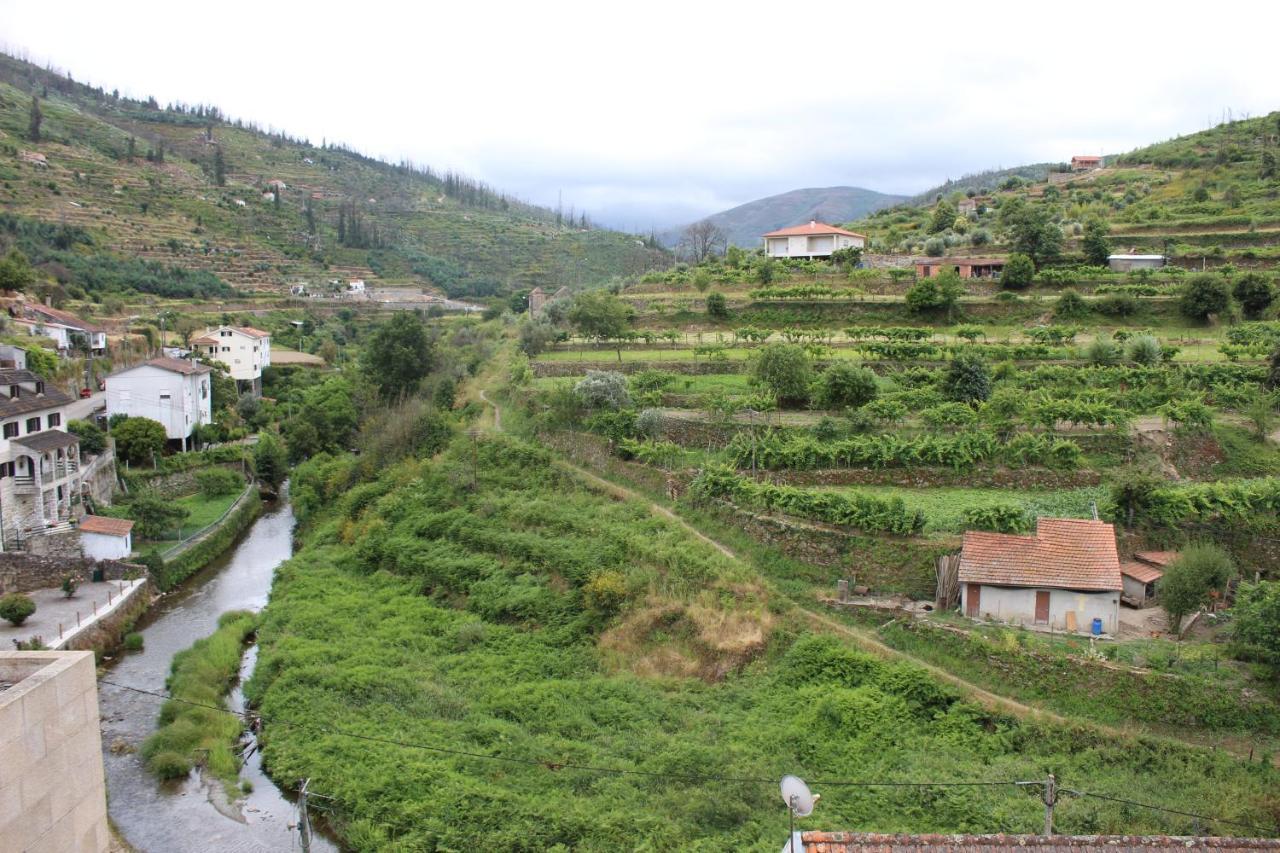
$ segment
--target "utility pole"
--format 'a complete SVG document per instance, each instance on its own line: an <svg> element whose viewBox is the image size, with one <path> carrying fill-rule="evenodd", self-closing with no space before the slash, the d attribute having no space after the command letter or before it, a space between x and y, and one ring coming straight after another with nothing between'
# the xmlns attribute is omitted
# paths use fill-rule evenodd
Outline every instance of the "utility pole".
<svg viewBox="0 0 1280 853"><path fill-rule="evenodd" d="M1045 818L1043 835L1050 836L1054 835L1053 828L1053 814L1057 796L1056 782L1054 774L1050 773L1046 781L1043 794L1043 801L1045 805Z"/></svg>
<svg viewBox="0 0 1280 853"><path fill-rule="evenodd" d="M310 846L311 836L307 804L308 798L308 787L310 779L308 778L302 784L299 794L298 804L299 808L299 840L302 853L310 853Z"/></svg>

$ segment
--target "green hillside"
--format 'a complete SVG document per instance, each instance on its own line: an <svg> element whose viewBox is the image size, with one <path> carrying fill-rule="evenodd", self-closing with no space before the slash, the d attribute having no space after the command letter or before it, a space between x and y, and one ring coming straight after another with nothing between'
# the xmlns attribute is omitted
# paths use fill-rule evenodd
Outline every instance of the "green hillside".
<svg viewBox="0 0 1280 853"><path fill-rule="evenodd" d="M329 279L352 278L430 284L454 296L496 295L540 284L581 286L666 264L666 254L631 236L558 220L556 213L524 203L464 177L378 161L332 144L316 145L228 120L215 107L171 107L119 97L7 56L0 56L0 205L20 222L5 230L32 230L20 224L26 218L85 230L73 238L81 254L112 253L137 261L210 272L235 289L278 292L301 280L317 287ZM33 139L32 96L39 97L39 139ZM285 182L277 194L269 182Z"/></svg>
<svg viewBox="0 0 1280 853"><path fill-rule="evenodd" d="M1165 253L1181 266L1213 268L1231 264L1241 268L1271 268L1280 256L1280 174L1275 163L1280 149L1280 112L1263 117L1229 122L1216 127L1107 159L1106 168L1073 174L1060 165L1041 175L1028 177L1012 172L991 173L988 180L957 182L903 205L875 213L849 225L873 237L872 249L927 254L980 254L1009 251L1005 205L1016 198L1042 214L1062 232L1062 256L1049 262L1081 263L1084 259L1082 242L1087 222L1102 222L1112 250ZM958 210L965 199L977 199L977 211Z"/></svg>

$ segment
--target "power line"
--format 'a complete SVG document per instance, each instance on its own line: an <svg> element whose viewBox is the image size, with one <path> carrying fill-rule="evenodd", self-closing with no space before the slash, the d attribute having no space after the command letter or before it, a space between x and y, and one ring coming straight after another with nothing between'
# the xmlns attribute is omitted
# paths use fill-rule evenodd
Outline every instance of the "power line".
<svg viewBox="0 0 1280 853"><path fill-rule="evenodd" d="M527 765L552 770L568 769L611 775L626 775L689 782L739 784L776 784L775 778L721 776L709 774L673 774L664 772L602 766L563 761L533 759L496 755L364 734L321 724L318 731L337 736L368 742L503 763ZM928 788L1015 787L1044 787L1046 780L994 781L939 781L917 782L828 780L814 780L811 785L829 787L921 789ZM1254 824L1179 810L1097 793L1059 787L1058 792L1084 797L1089 797L1219 824L1240 827L1266 837L1280 828L1267 829ZM242 713L229 709L101 679L101 683L140 694L245 718L253 718L287 728L302 728L296 724L274 720L247 711ZM341 802L340 798L313 793L310 794Z"/></svg>

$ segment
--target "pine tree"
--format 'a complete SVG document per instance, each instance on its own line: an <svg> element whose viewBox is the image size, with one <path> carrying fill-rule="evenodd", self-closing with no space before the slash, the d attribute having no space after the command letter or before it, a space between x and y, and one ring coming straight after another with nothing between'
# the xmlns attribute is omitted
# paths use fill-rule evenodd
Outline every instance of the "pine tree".
<svg viewBox="0 0 1280 853"><path fill-rule="evenodd" d="M314 211L311 199L309 197L305 203L305 208L304 210L308 233L312 234L316 234L316 227Z"/></svg>
<svg viewBox="0 0 1280 853"><path fill-rule="evenodd" d="M43 117L39 103L39 98L33 96L31 104L29 124L29 137L32 142L39 142L41 139L41 128Z"/></svg>
<svg viewBox="0 0 1280 853"><path fill-rule="evenodd" d="M226 173L224 157L220 146L215 149L214 160L214 181L216 186L224 186L226 181Z"/></svg>
<svg viewBox="0 0 1280 853"><path fill-rule="evenodd" d="M338 243L341 245L345 245L346 239L346 228L345 205L340 207L339 212L337 231L338 231Z"/></svg>
<svg viewBox="0 0 1280 853"><path fill-rule="evenodd" d="M130 161L134 160L136 149L136 141L134 137L130 136L127 142L127 147L126 158Z"/></svg>

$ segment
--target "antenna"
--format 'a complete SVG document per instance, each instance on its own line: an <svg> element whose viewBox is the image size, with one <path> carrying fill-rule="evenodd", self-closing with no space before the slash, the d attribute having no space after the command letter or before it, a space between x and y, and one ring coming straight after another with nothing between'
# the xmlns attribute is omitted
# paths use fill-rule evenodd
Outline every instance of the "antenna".
<svg viewBox="0 0 1280 853"><path fill-rule="evenodd" d="M794 828L794 818L799 817L807 817L811 815L821 796L811 793L807 785L799 778L793 775L787 775L782 778L780 785L782 799L788 808L790 823L791 834L787 845L782 853L803 853L803 847L797 847L797 834Z"/></svg>

